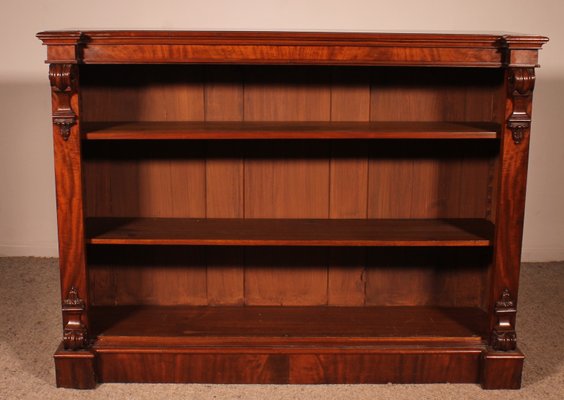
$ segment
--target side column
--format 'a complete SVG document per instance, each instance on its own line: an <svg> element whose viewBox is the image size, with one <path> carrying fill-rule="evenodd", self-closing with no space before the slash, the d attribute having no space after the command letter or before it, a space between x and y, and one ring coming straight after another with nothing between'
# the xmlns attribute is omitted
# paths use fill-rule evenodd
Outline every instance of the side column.
<svg viewBox="0 0 564 400"><path fill-rule="evenodd" d="M79 85L78 66L74 64L51 64L49 68L49 76L52 92L52 114L57 206L60 276L62 297L61 302L63 318L63 341L55 355L57 386L75 388L90 388L95 386L93 354L87 350L89 344L88 337L89 322L88 317L88 280L85 257L84 221L82 179L81 144L79 125Z"/></svg>
<svg viewBox="0 0 564 400"><path fill-rule="evenodd" d="M494 245L494 266L492 273L489 302L490 328L490 337L488 351L484 353L482 371L482 386L487 389L520 389L524 355L517 349L516 318L525 200L532 104L535 75L534 68L522 67L511 67L506 69L505 78L506 99L505 104L505 121L502 131L500 150L498 200L496 214L496 227Z"/></svg>

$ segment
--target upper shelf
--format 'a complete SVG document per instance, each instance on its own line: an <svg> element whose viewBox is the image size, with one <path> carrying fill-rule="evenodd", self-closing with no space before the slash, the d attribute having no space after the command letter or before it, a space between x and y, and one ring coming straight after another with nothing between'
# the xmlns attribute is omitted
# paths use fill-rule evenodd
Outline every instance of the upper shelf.
<svg viewBox="0 0 564 400"><path fill-rule="evenodd" d="M49 31L36 34L48 47L48 63L84 63L88 64L135 63L220 63L261 64L317 64L340 65L406 65L488 67L512 66L533 67L537 65L537 52L549 38L537 35L506 34L416 33L274 32L146 31Z"/></svg>
<svg viewBox="0 0 564 400"><path fill-rule="evenodd" d="M86 140L139 139L496 139L500 130L499 125L494 123L472 122L83 122L80 127Z"/></svg>

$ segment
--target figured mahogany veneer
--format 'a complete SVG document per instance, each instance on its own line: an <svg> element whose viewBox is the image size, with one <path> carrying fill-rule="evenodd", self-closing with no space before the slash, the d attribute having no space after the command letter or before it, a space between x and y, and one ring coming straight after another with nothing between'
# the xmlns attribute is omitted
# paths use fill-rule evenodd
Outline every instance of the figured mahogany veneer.
<svg viewBox="0 0 564 400"><path fill-rule="evenodd" d="M514 34L114 31L52 31L37 34L47 47L52 100L63 324L62 342L55 354L57 386L84 389L106 382L291 383L479 383L486 389L519 389L524 357L517 347L518 282L535 73L540 47L549 40L543 36Z"/></svg>
<svg viewBox="0 0 564 400"><path fill-rule="evenodd" d="M537 51L548 39L541 36L501 34L409 33L367 33L247 32L127 31L50 31L38 33L38 37L48 46L48 62L123 63L235 63L276 64L412 65L498 67L509 63L513 66L537 66ZM503 55L506 49L521 50L510 57Z"/></svg>

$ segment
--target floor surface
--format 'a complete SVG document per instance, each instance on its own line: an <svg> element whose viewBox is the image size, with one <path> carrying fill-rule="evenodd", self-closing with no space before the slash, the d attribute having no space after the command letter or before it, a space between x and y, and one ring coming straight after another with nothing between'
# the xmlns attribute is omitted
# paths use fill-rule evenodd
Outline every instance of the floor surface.
<svg viewBox="0 0 564 400"><path fill-rule="evenodd" d="M0 258L0 400L23 399L151 399L189 399L193 400L250 399L272 400L281 399L364 399L368 400L389 399L511 399L564 400L564 263L531 263L523 265L521 276L520 301L517 321L519 346L526 356L522 390L518 391L483 391L478 385L458 384L404 385L250 385L105 384L92 391L80 391L56 388L52 355L61 339L58 271L57 258Z"/></svg>

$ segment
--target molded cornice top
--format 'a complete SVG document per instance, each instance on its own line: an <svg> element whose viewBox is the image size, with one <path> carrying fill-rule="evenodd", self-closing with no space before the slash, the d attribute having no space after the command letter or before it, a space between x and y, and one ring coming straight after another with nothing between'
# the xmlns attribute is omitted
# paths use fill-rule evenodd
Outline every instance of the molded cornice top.
<svg viewBox="0 0 564 400"><path fill-rule="evenodd" d="M49 31L38 33L37 37L49 46L48 62L109 63L242 63L283 64L398 65L458 66L498 67L503 66L536 66L536 52L549 40L545 36L512 34L437 33L291 32L240 32L120 30L116 31ZM513 61L509 53L514 50L522 53Z"/></svg>

